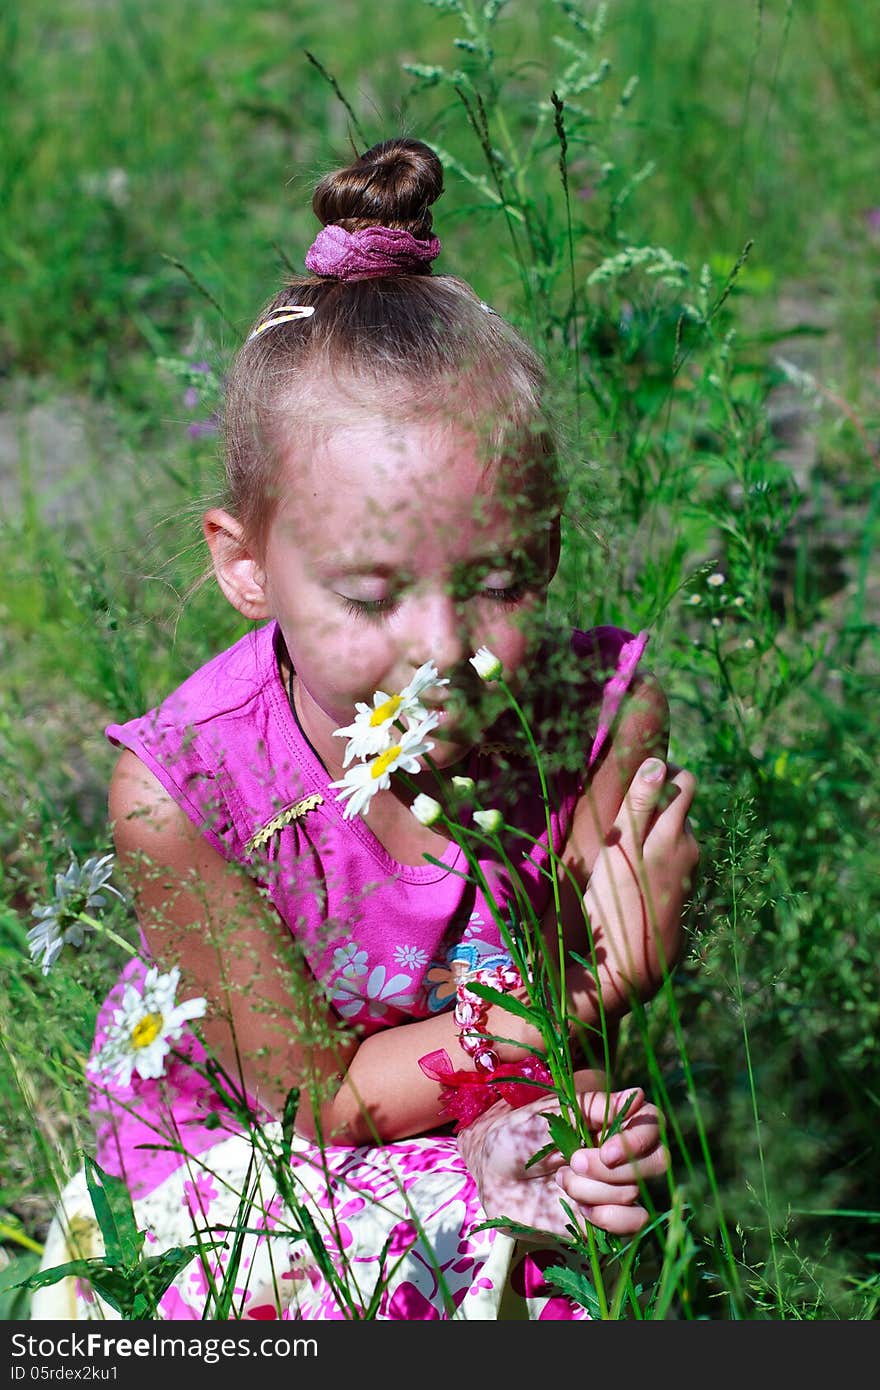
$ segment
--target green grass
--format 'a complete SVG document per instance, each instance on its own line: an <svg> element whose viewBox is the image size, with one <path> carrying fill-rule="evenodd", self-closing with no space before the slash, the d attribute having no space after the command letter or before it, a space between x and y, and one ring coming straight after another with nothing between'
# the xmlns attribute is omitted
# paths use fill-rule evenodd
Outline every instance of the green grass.
<svg viewBox="0 0 880 1390"><path fill-rule="evenodd" d="M97 6L48 3L7 9L0 20L4 216L0 240L0 407L8 441L2 530L0 759L8 808L0 832L0 1001L7 1047L0 1062L0 1113L7 1138L0 1170L0 1218L9 1255L43 1239L56 1185L87 1138L82 1067L97 1004L119 962L101 945L45 981L25 957L24 930L68 856L107 849L105 790L114 755L100 734L106 721L142 711L239 630L211 587L187 595L203 564L196 516L218 481L217 436L189 437L186 425L211 415L213 398L188 408L174 363L208 361L218 375L288 262L298 268L316 227L308 202L315 178L358 145L401 131L448 151L446 194L435 210L446 270L462 272L553 360L568 434L572 494L555 609L577 623L652 624L651 661L671 697L674 758L698 774L702 874L672 1008L662 997L623 1032L625 1074L648 1077L676 1121L675 1169L687 1251L668 1288L667 1316L717 1318L873 1318L876 1314L877 969L880 915L876 868L878 381L874 362L880 235L870 224L880 29L868 3L678 0L610 5L604 33L589 33L598 8L511 2L486 26L468 6L391 4L377 21L340 25L340 7L193 5ZM631 271L593 275L626 248L656 248ZM809 374L786 382L780 356ZM119 909L113 925L132 938L133 921Z"/></svg>

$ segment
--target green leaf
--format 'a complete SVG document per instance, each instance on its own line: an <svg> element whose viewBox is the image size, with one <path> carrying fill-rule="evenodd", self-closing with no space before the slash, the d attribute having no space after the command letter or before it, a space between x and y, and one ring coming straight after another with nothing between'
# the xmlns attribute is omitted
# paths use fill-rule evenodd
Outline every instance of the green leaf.
<svg viewBox="0 0 880 1390"><path fill-rule="evenodd" d="M138 1230L131 1198L125 1180L104 1172L94 1160L85 1154L84 1161L87 1182L95 1215L103 1237L107 1265L113 1266L118 1264L132 1266L138 1261L146 1233Z"/></svg>
<svg viewBox="0 0 880 1390"><path fill-rule="evenodd" d="M558 1244L561 1240L567 1244L571 1244L557 1234L537 1227L526 1225L507 1218L502 1217L485 1220L471 1228L475 1232L492 1229L498 1229L515 1236L526 1237L533 1244L537 1235Z"/></svg>
<svg viewBox="0 0 880 1390"><path fill-rule="evenodd" d="M145 1289L149 1291L151 1309L159 1300L182 1269L196 1257L208 1249L225 1248L225 1241L213 1241L206 1243L172 1247L158 1255L149 1257L139 1263L135 1272L138 1288L136 1300L146 1296Z"/></svg>
<svg viewBox="0 0 880 1390"><path fill-rule="evenodd" d="M385 1241L379 1256L378 1266L382 1273L382 1277L378 1280L369 1304L364 1313L364 1320L376 1320L382 1299L387 1287L388 1281L385 1270L385 1262L394 1237L393 1231Z"/></svg>
<svg viewBox="0 0 880 1390"><path fill-rule="evenodd" d="M538 1027L541 1020L541 1015L538 1011L505 992L496 990L492 987L479 982L468 982L468 990L490 1003L496 1004L504 1010L524 1019Z"/></svg>
<svg viewBox="0 0 880 1390"><path fill-rule="evenodd" d="M541 1112L546 1114L548 1125L553 1143L567 1163L575 1151L583 1146L583 1141L577 1130L561 1114L550 1112Z"/></svg>
<svg viewBox="0 0 880 1390"><path fill-rule="evenodd" d="M103 1264L102 1260L81 1259L73 1261L41 1271L37 1271L18 1283L14 1287L32 1291L52 1285L67 1277L82 1277L91 1280L92 1273Z"/></svg>
<svg viewBox="0 0 880 1390"><path fill-rule="evenodd" d="M299 1087L293 1087L288 1092L285 1100L282 1118L282 1133L281 1156L283 1163L289 1164L291 1157L295 1120L299 1105L300 1091Z"/></svg>
<svg viewBox="0 0 880 1390"><path fill-rule="evenodd" d="M551 1284L586 1308L593 1319L600 1319L602 1315L600 1303L594 1286L584 1270L572 1269L566 1266L551 1266L543 1271L544 1278Z"/></svg>
<svg viewBox="0 0 880 1390"><path fill-rule="evenodd" d="M26 1251L14 1257L6 1267L0 1271L0 1321L20 1321L27 1320L29 1316L29 1301L26 1296L28 1292L27 1279L21 1276L29 1276L37 1271L41 1256L37 1252Z"/></svg>
<svg viewBox="0 0 880 1390"><path fill-rule="evenodd" d="M102 1258L75 1260L31 1275L15 1287L31 1290L47 1287L69 1277L76 1277L85 1280L99 1296L124 1317L134 1319L154 1316L157 1303L181 1269L201 1251L198 1244L186 1247L174 1247L160 1254L140 1261L132 1267L110 1265ZM223 1246L224 1242L208 1242L202 1249Z"/></svg>
<svg viewBox="0 0 880 1390"><path fill-rule="evenodd" d="M527 1170L539 1162L548 1155L557 1151L557 1146L551 1142L546 1145L534 1154L525 1164L525 1169Z"/></svg>
<svg viewBox="0 0 880 1390"><path fill-rule="evenodd" d="M635 1097L635 1092L632 1092L627 1098L622 1107L615 1116L608 1128L604 1132L602 1138L602 1143L620 1130Z"/></svg>

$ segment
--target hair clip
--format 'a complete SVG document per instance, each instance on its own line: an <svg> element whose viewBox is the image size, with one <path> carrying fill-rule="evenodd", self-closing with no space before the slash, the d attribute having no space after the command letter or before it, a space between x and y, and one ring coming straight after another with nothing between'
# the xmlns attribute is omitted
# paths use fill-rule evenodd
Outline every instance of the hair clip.
<svg viewBox="0 0 880 1390"><path fill-rule="evenodd" d="M303 305L282 305L270 313L249 335L246 341L249 342L269 329L287 322L309 318L315 313L315 306Z"/></svg>

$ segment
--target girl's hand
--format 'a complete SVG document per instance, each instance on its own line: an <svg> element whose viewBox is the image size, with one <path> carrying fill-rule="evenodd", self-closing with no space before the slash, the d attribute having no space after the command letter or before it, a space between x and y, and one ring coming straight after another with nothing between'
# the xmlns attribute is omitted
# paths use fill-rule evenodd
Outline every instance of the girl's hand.
<svg viewBox="0 0 880 1390"><path fill-rule="evenodd" d="M615 1093L611 1099L618 1111L630 1094L633 1099L619 1131L597 1147L577 1149L567 1165L560 1166L555 1173L555 1182L586 1221L613 1234L628 1235L636 1233L648 1220L648 1210L638 1203L645 1181L662 1175L668 1167L668 1153L663 1144L659 1114L656 1107L646 1103L643 1090ZM590 1130L598 1135L605 1113L605 1092L592 1092L590 1103Z"/></svg>
<svg viewBox="0 0 880 1390"><path fill-rule="evenodd" d="M687 820L696 786L693 775L681 769L666 781L667 767L659 758L644 762L630 785L593 870L583 899L593 936L593 957L598 968L604 1010L613 1017L630 1009L634 998L651 999L682 951L682 911L699 858L699 848Z"/></svg>
<svg viewBox="0 0 880 1390"><path fill-rule="evenodd" d="M580 1106L591 1132L598 1137L623 1107L629 1096L634 1095L620 1131L599 1148L577 1150L568 1165L556 1149L530 1167L526 1166L533 1155L549 1143L549 1129L544 1113L560 1109L556 1100L545 1095L516 1110L499 1101L458 1135L459 1149L475 1180L486 1216L534 1228L536 1241L546 1234L572 1239L571 1221L562 1203L568 1203L584 1230L588 1223L615 1234L638 1232L648 1219L648 1211L638 1203L640 1181L663 1174L667 1163L656 1107L647 1104L641 1089L609 1093L596 1088L597 1072L576 1073Z"/></svg>

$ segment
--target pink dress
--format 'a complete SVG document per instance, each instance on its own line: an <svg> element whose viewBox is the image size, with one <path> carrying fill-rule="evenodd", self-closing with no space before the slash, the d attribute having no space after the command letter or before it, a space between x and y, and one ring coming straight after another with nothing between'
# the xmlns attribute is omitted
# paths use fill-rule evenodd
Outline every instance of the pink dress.
<svg viewBox="0 0 880 1390"><path fill-rule="evenodd" d="M111 1086L91 1073L98 1164L126 1180L150 1253L200 1240L227 1242L189 1263L160 1300L158 1315L167 1319L217 1317L215 1294L233 1258L233 1318L394 1319L587 1318L586 1310L542 1280L542 1267L561 1261L562 1249L523 1253L506 1233L477 1229L484 1215L453 1135L445 1131L379 1146L317 1148L293 1135L289 1161L292 1184L281 1194L270 1157L283 1145L281 1126L268 1120L255 1131L233 1116L199 1069L205 1052L189 1033L162 1078ZM202 667L156 709L126 724L108 726L107 737L137 754L225 860L246 866L279 912L338 1015L363 1035L451 1008L457 974L508 958L489 902L468 874L463 849L452 841L439 862L415 866L395 862L360 818L347 822L321 762L298 726L279 674L277 627L269 622ZM574 808L643 651L648 637L608 627L570 634L584 708L600 712L576 766L560 755L552 779L552 838L557 852L563 847ZM516 730L501 720L468 760L485 805L516 798L508 817L525 837L508 845L531 903L540 914L549 894L546 818L534 767L516 745ZM71 1179L47 1245L43 1267L72 1257L66 1236L73 1215L82 1241L95 1235L83 1173ZM83 1287L70 1280L34 1296L34 1317L115 1316ZM143 979L146 962L129 962L99 1012L94 1049L100 1048L125 984ZM512 889L504 862L486 856L480 866L496 907L511 902ZM249 1235L232 1254L228 1231L245 1224Z"/></svg>

